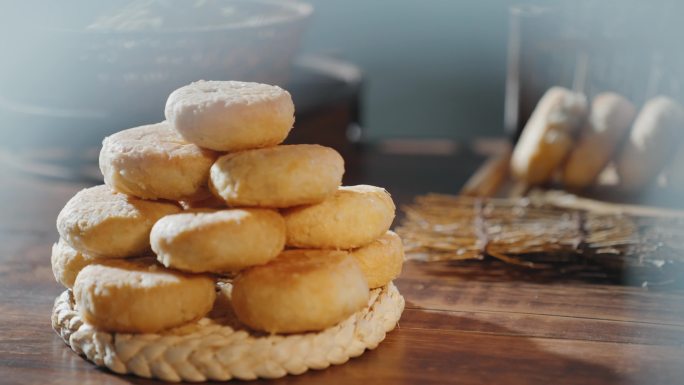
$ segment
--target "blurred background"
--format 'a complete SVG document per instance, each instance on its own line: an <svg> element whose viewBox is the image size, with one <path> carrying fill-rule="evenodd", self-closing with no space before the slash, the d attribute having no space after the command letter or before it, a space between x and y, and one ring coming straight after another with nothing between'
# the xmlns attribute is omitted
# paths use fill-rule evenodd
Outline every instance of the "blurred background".
<svg viewBox="0 0 684 385"><path fill-rule="evenodd" d="M197 79L239 79L279 84L292 92L297 108L297 122L291 141L328 144L346 153L368 144L388 151L448 155L483 138L515 138L542 93L553 84L582 90L590 97L601 91L618 91L639 105L655 94L665 94L681 101L684 64L681 6L675 1L534 1L523 4L515 1L380 0L376 1L200 0L118 0L105 2L71 1L23 1L4 4L0 26L3 57L0 63L0 127L5 161L34 159L38 147L42 156L54 155L35 170L55 173L60 161L94 161L103 136L133 126L162 120L165 98L171 90ZM45 151L58 146L71 151Z"/></svg>
<svg viewBox="0 0 684 385"><path fill-rule="evenodd" d="M502 122L509 1L478 2L474 1L311 1L307 4L266 1L118 1L102 3L69 1L58 4L47 2L21 2L5 7L3 26L8 54L2 64L2 103L11 112L39 115L39 111L87 119L106 114L108 108L120 108L132 117L120 120L120 128L160 118L164 99L145 99L141 88L158 87L168 91L190 80L201 78L235 78L268 81L286 86L293 82L290 63L315 56L314 65L320 70L328 70L341 80L347 75L363 82L361 106L368 140L396 137L440 137L462 139L477 135L500 135ZM218 16L214 10L232 7L234 13ZM346 63L360 73L344 73ZM128 92L141 97L132 100ZM110 130L118 127L103 127L98 130Z"/></svg>

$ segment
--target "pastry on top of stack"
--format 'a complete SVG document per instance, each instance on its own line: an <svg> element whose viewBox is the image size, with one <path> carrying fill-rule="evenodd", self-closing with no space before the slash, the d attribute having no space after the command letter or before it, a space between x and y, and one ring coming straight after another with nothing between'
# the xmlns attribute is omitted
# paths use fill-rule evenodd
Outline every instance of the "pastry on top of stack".
<svg viewBox="0 0 684 385"><path fill-rule="evenodd" d="M322 330L342 321L368 304L369 289L385 286L400 274L404 256L400 238L389 230L396 210L389 194L381 188L366 185L341 187L345 161L334 149L317 145L282 145L294 122L294 105L288 92L276 86L232 81L201 81L177 89L168 98L165 109L166 121L125 130L104 139L99 161L106 184L82 190L68 202L56 220L61 239L53 248L52 262L56 280L74 291L77 308L87 322L103 330L118 332L156 332L201 318L209 312L215 299L215 274L234 273L232 307L239 320L252 329L274 333L290 333Z"/></svg>

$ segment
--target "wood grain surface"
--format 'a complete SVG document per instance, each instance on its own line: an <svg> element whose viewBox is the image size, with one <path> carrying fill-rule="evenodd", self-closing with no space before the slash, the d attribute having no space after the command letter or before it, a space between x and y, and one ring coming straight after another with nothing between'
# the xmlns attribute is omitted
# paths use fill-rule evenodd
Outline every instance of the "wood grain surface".
<svg viewBox="0 0 684 385"><path fill-rule="evenodd" d="M408 304L399 325L378 348L344 365L263 383L282 384L445 384L678 384L684 382L684 296L682 292L562 280L540 280L532 275L499 273L512 267L494 263L425 263L407 263L397 284ZM54 280L49 263L50 247L57 238L54 222L61 207L84 184L35 178L0 166L0 284L0 384L150 384L159 382L118 375L97 368L69 350L49 326L52 303L62 289ZM407 202L413 195L428 192L455 192L481 159L465 152L450 156L407 156L366 153L348 161L347 183L368 183L386 186L398 202Z"/></svg>

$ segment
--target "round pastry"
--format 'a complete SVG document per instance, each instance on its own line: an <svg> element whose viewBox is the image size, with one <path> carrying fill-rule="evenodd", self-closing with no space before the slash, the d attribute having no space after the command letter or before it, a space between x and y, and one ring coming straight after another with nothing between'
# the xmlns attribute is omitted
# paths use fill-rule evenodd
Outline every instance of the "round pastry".
<svg viewBox="0 0 684 385"><path fill-rule="evenodd" d="M106 184L116 191L146 199L192 200L205 198L209 196L207 185L210 168L218 155L212 151L206 150L186 141L166 122L162 122L128 129L104 138L99 158L99 164Z"/></svg>
<svg viewBox="0 0 684 385"><path fill-rule="evenodd" d="M578 142L571 152L570 156L564 168L563 181L565 186L575 189L582 189L592 184L597 177L609 162L622 139L627 133L636 114L636 109L632 103L620 95L612 92L608 92L597 95L593 100L588 120L582 130Z"/></svg>
<svg viewBox="0 0 684 385"><path fill-rule="evenodd" d="M153 333L199 319L207 314L212 308L216 294L213 280L204 275L190 275L166 269L150 260L133 261L115 260L107 260L86 266L77 276L73 289L77 308L86 322L105 331L131 333Z"/></svg>
<svg viewBox="0 0 684 385"><path fill-rule="evenodd" d="M175 90L168 98L165 109L165 117L185 139L202 147L219 151L234 151L278 145L286 138L294 123L294 105L288 92L279 87L265 84L231 81L198 81Z"/></svg>
<svg viewBox="0 0 684 385"><path fill-rule="evenodd" d="M384 286L385 285L400 275L404 259L404 252L402 242L400 237L392 231L387 231L386 233L369 244L351 251L351 255L355 258L365 277L371 289Z"/></svg>
<svg viewBox="0 0 684 385"><path fill-rule="evenodd" d="M672 156L678 142L684 133L684 109L675 101L667 97L659 96L648 101L643 107L635 120L628 139L625 143L616 164L621 187L629 191L635 191L644 187L654 179Z"/></svg>
<svg viewBox="0 0 684 385"><path fill-rule="evenodd" d="M511 171L516 178L528 184L541 184L547 182L555 171L567 157L574 143L574 135L587 116L588 108L585 96L561 87L551 87L540 100L524 128L512 154L511 163Z"/></svg>
<svg viewBox="0 0 684 385"><path fill-rule="evenodd" d="M225 200L229 206L252 206L281 208L320 202L334 193L341 182L344 171L344 160L334 149L318 145L301 144L299 145L286 145L227 154L219 158L211 168L210 175L210 186L215 194Z"/></svg>
<svg viewBox="0 0 684 385"><path fill-rule="evenodd" d="M57 217L57 228L60 235L70 246L93 257L112 258L121 258L140 255L149 250L149 237L150 231L155 222L164 216L180 212L180 208L173 204L164 202L147 201L115 192L105 185L101 185L82 190L69 200Z"/></svg>
<svg viewBox="0 0 684 385"><path fill-rule="evenodd" d="M216 272L237 271L250 266L263 264L273 259L283 250L285 242L285 224L281 215L274 210L262 209L234 209L228 210L176 214L162 218L153 227L150 236L151 245L159 260L164 266L191 272Z"/></svg>
<svg viewBox="0 0 684 385"><path fill-rule="evenodd" d="M395 206L388 192L380 187L364 185L340 187L333 196L318 204L291 208L283 211L287 229L287 246L305 248L338 249L350 249L360 247L368 244L385 233L390 227L395 215Z"/></svg>
<svg viewBox="0 0 684 385"><path fill-rule="evenodd" d="M347 252L326 250L287 250L270 263L245 270L233 282L232 298L233 308L239 320L253 329L273 333L295 333L322 330L337 324L365 306L369 298L369 288L358 265Z"/></svg>
<svg viewBox="0 0 684 385"><path fill-rule="evenodd" d="M61 237L58 242L53 245L52 250L51 259L52 271L57 282L68 288L72 288L77 275L84 267L92 263L96 260L76 250L67 244Z"/></svg>

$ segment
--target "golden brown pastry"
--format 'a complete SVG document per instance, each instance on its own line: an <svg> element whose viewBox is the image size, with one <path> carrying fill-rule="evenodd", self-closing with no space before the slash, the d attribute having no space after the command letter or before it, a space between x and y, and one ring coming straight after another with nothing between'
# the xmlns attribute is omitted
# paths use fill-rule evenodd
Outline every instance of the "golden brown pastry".
<svg viewBox="0 0 684 385"><path fill-rule="evenodd" d="M234 280L232 294L233 307L238 319L252 329L275 333L297 333L322 330L335 325L361 309L366 305L369 298L369 289L363 274L355 261L347 252L327 250L288 250L268 264L247 269Z"/></svg>
<svg viewBox="0 0 684 385"><path fill-rule="evenodd" d="M684 133L684 108L672 99L664 96L659 96L648 101L643 107L636 118L629 136L624 145L616 163L621 187L629 191L634 191L644 188L655 178L668 162Z"/></svg>
<svg viewBox="0 0 684 385"><path fill-rule="evenodd" d="M165 117L171 124L185 139L202 147L219 151L235 151L273 146L281 143L287 136L294 123L294 105L288 92L279 87L265 84L233 81L198 81L175 90L168 98L165 108Z"/></svg>
<svg viewBox="0 0 684 385"><path fill-rule="evenodd" d="M93 257L110 258L122 258L141 255L150 249L149 238L150 231L155 222L164 216L177 213L181 211L179 207L172 203L160 201L147 201L138 198L115 192L105 185L101 185L82 190L69 200L57 217L57 228L60 235L70 246Z"/></svg>
<svg viewBox="0 0 684 385"><path fill-rule="evenodd" d="M574 137L580 126L586 118L588 111L586 96L561 87L552 87L541 98L523 130L519 140L514 149L511 160L511 172L519 180L531 185L546 183L551 177L554 171L559 167L569 154L574 144Z"/></svg>
<svg viewBox="0 0 684 385"><path fill-rule="evenodd" d="M321 203L307 206L302 206L289 209L283 211L287 229L287 245L291 247L306 248L335 249L351 249L366 245L382 235L390 228L395 215L395 206L388 192L382 188L366 185L340 187L334 195Z"/></svg>
<svg viewBox="0 0 684 385"><path fill-rule="evenodd" d="M152 229L150 239L153 251L157 254L157 258L164 266L191 272L234 272L250 266L263 264L273 259L283 250L285 243L285 221L276 210L262 209L229 209L216 211L206 210L198 212L184 213L167 216L159 220Z"/></svg>
<svg viewBox="0 0 684 385"><path fill-rule="evenodd" d="M220 158L211 168L211 188L216 195L225 200L228 205L239 207L248 206L281 208L321 202L336 191L341 182L344 171L344 160L334 149L317 145L301 144L299 145L285 145L228 154Z"/></svg>
<svg viewBox="0 0 684 385"><path fill-rule="evenodd" d="M365 276L369 286L371 289L381 287L387 284L400 275L402 269L404 258L404 252L401 239L397 234L392 231L387 231L386 233L369 244L351 251L351 255L355 258Z"/></svg>
<svg viewBox="0 0 684 385"><path fill-rule="evenodd" d="M563 184L572 189L582 189L591 185L612 158L623 138L627 134L636 115L636 107L629 101L617 93L607 92L598 95L594 98L587 123L583 126L580 136L565 165L563 175Z"/></svg>
<svg viewBox="0 0 684 385"><path fill-rule="evenodd" d="M51 263L54 276L57 282L68 288L72 288L77 275L84 267L97 260L72 248L62 238L52 246Z"/></svg>
<svg viewBox="0 0 684 385"><path fill-rule="evenodd" d="M210 196L208 189L209 169L219 154L206 150L186 141L166 122L162 122L128 129L114 134L104 139L99 158L99 164L106 184L116 191L146 199L191 200L202 199Z"/></svg>
<svg viewBox="0 0 684 385"><path fill-rule="evenodd" d="M78 274L74 286L75 303L80 314L85 321L97 328L111 332L138 333L154 333L201 318L211 310L216 295L213 280L204 275L190 275L166 269L150 260L144 261L104 260L87 266Z"/></svg>

